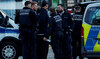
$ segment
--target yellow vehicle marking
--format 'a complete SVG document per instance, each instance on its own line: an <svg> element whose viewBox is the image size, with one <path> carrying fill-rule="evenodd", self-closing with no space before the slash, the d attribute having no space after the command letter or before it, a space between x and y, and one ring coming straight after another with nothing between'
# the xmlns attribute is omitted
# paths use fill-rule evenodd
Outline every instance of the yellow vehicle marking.
<svg viewBox="0 0 100 59"><path fill-rule="evenodd" d="M100 53L100 44L98 44L98 39L94 47L93 52L98 52L99 51ZM99 33L97 37L98 38L100 38L100 30Z"/></svg>
<svg viewBox="0 0 100 59"><path fill-rule="evenodd" d="M86 42L91 28L91 25L86 24L82 24L82 26L84 29L84 47L86 44Z"/></svg>

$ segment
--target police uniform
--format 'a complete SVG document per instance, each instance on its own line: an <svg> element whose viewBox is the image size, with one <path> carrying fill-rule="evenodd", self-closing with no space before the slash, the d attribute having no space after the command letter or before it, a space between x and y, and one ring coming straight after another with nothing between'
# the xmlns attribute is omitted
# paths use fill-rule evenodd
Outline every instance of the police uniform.
<svg viewBox="0 0 100 59"><path fill-rule="evenodd" d="M55 55L55 59L71 59L72 57L72 53L71 49L72 51L71 46L71 37L70 33L72 28L71 29L72 25L72 20L71 16L68 12L64 11L63 10L62 14L58 15L55 14L57 13L53 13L52 12L51 17L49 21L50 26L48 28L48 32L50 32L46 35L48 35L47 38L50 34L51 36L51 43L53 50L53 51Z"/></svg>
<svg viewBox="0 0 100 59"><path fill-rule="evenodd" d="M22 47L23 55L23 59L35 59L36 57L36 30L38 18L37 17L35 14L35 12L31 9L27 7L24 7L23 9L19 11L20 12L16 15L15 19L15 23L19 24L20 37L22 40Z"/></svg>
<svg viewBox="0 0 100 59"><path fill-rule="evenodd" d="M48 50L49 44L48 42L43 40L43 37L45 37L47 31L47 27L49 18L47 10L46 10L43 8L41 8L40 11L39 15L38 13L40 19L39 22L39 30L37 36L37 41L38 39L37 43L38 41L37 52L37 59L47 59Z"/></svg>
<svg viewBox="0 0 100 59"><path fill-rule="evenodd" d="M72 59L72 45L71 47L72 39L71 35L72 29L72 18L70 14L71 13L69 13L65 11L64 10L64 14L63 12L61 16L62 18L62 26L64 30L64 38L62 46L62 50L64 58L62 59Z"/></svg>
<svg viewBox="0 0 100 59"><path fill-rule="evenodd" d="M76 59L76 58L79 54L79 58L82 59L83 59L81 55L81 33L82 21L83 15L82 15L79 13L75 13L73 16L74 22L75 23L72 34L73 43L72 41L73 49L73 58ZM78 43L78 44L77 45L77 43Z"/></svg>

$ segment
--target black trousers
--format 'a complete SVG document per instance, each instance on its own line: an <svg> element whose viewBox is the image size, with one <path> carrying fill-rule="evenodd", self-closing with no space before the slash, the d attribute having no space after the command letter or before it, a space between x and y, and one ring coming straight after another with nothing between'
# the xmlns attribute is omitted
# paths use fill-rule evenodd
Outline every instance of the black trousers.
<svg viewBox="0 0 100 59"><path fill-rule="evenodd" d="M53 49L53 51L55 55L54 54L55 59L72 59L72 54L71 41L71 37L69 33L66 34L65 33L63 37L59 37L58 35L53 35L51 40L51 44Z"/></svg>
<svg viewBox="0 0 100 59"><path fill-rule="evenodd" d="M36 33L31 33L33 34L29 33L31 34L22 33L21 37L22 39L22 51L23 59L37 59L36 54L37 43L36 42Z"/></svg>
<svg viewBox="0 0 100 59"><path fill-rule="evenodd" d="M83 57L81 55L81 31L77 31L79 32L73 32L72 35L72 39L73 39L72 43L73 49L72 48L73 53L72 56L73 54L73 59L76 59L77 56L79 56L79 59L83 59Z"/></svg>
<svg viewBox="0 0 100 59"><path fill-rule="evenodd" d="M48 42L43 40L43 37L45 36L38 35L37 38L37 59L47 59L48 51L49 47L49 43Z"/></svg>

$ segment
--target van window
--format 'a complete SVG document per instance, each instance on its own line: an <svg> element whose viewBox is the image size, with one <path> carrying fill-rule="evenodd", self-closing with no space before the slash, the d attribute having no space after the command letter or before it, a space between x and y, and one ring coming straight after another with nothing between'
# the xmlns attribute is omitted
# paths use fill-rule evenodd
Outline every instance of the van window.
<svg viewBox="0 0 100 59"><path fill-rule="evenodd" d="M9 17L7 15L5 19L2 14L1 12L0 14L0 26L9 28L13 28L13 27L9 22L8 24Z"/></svg>
<svg viewBox="0 0 100 59"><path fill-rule="evenodd" d="M0 20L4 19L3 18L3 16L0 12Z"/></svg>
<svg viewBox="0 0 100 59"><path fill-rule="evenodd" d="M88 8L88 9L85 16L85 22L91 25L100 25L100 7L92 7Z"/></svg>
<svg viewBox="0 0 100 59"><path fill-rule="evenodd" d="M2 25L4 17L3 16L1 12L0 13L0 27Z"/></svg>

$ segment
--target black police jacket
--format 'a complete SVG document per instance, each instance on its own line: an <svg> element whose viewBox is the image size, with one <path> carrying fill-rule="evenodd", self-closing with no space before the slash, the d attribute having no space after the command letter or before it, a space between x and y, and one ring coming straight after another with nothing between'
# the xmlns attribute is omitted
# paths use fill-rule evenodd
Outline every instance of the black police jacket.
<svg viewBox="0 0 100 59"><path fill-rule="evenodd" d="M31 9L27 7L24 7L23 9L19 11L15 18L15 23L18 24L19 24L20 28L20 30L25 30L25 28L27 32L28 30L26 29L31 29L36 30L37 24L38 19L39 20L34 11Z"/></svg>
<svg viewBox="0 0 100 59"><path fill-rule="evenodd" d="M81 31L82 23L83 15L79 14L81 13L77 13L73 15L74 23L75 23L73 31L76 32L80 31L79 32Z"/></svg>
<svg viewBox="0 0 100 59"><path fill-rule="evenodd" d="M49 25L51 26L48 26L48 29L46 37L48 38L49 35L54 36L62 36L63 34L64 33L71 30L69 29L72 29L72 20L71 16L68 12L64 12L61 16L56 14L57 13L53 13L52 12L51 17L49 21ZM60 34L59 35L59 33L60 33Z"/></svg>
<svg viewBox="0 0 100 59"><path fill-rule="evenodd" d="M49 16L51 16L48 23L47 35L45 36L48 38L50 34L53 38L53 36L59 36L55 34L58 34L59 31L63 32L62 23L62 21L61 16L56 14L57 13L53 13Z"/></svg>
<svg viewBox="0 0 100 59"><path fill-rule="evenodd" d="M63 32L64 30L62 27L62 20L61 16L56 14L57 13L52 13L51 16L50 20L51 22L52 32L56 32L61 31Z"/></svg>
<svg viewBox="0 0 100 59"><path fill-rule="evenodd" d="M39 32L37 33L42 34L44 34L44 36L47 31L47 27L49 18L47 10L46 10L43 8L40 9L40 14L38 14L40 19L39 22Z"/></svg>
<svg viewBox="0 0 100 59"><path fill-rule="evenodd" d="M72 25L73 27L72 22L72 18L71 14L65 11L64 12L61 16L62 18L62 26L64 30L64 32L70 31L71 33L72 31Z"/></svg>

